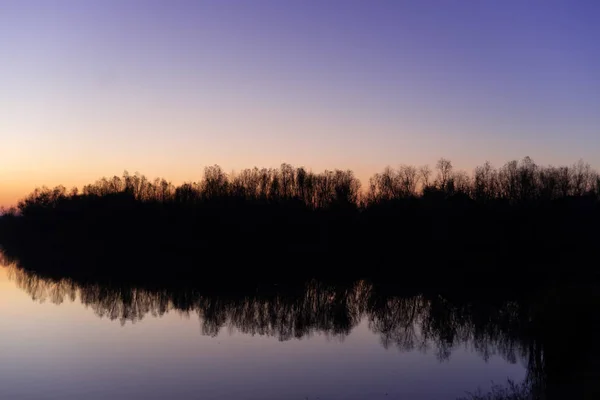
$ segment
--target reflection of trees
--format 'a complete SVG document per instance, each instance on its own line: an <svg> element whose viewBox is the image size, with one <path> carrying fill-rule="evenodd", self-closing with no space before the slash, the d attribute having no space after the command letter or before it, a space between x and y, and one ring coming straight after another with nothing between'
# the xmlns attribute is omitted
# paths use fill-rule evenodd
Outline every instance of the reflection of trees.
<svg viewBox="0 0 600 400"><path fill-rule="evenodd" d="M120 320L123 325L128 321L135 322L142 319L147 313L156 316L161 316L172 309L171 299L167 293L160 291L149 291L141 289L126 287L76 283L68 279L55 280L42 278L38 275L21 270L13 267L9 269L9 276L16 284L20 288L30 294L33 300L41 302L49 301L55 304L61 304L66 300L75 301L78 297L82 304L93 309L96 315L114 320Z"/></svg>
<svg viewBox="0 0 600 400"><path fill-rule="evenodd" d="M245 334L271 336L283 341L308 337L316 333L342 340L363 320L367 321L370 330L377 335L385 349L394 347L402 351L430 351L441 361L448 360L455 349L466 345L486 360L493 355L499 355L509 362L523 362L528 369L527 386L531 391L564 394L576 391L600 392L597 384L581 385L581 379L593 382L600 374L598 350L594 346L600 318L595 310L600 298L593 287L586 292L578 289L542 292L537 293L528 300L499 300L494 296L467 302L463 296L457 297L425 294L401 295L365 281L348 284L329 284L314 280L299 286L286 287L278 291L272 286L254 288L251 292L225 288L219 292L215 287L208 289L140 288L119 284L102 284L70 279L53 279L12 266L8 276L37 302L49 301L57 304L78 300L100 317L118 321L122 324L139 321L147 315L161 316L168 312L175 312L186 316L195 314L199 316L202 334L216 336L224 330L237 330Z"/></svg>
<svg viewBox="0 0 600 400"><path fill-rule="evenodd" d="M343 340L364 317L368 320L369 328L380 337L381 344L386 348L394 346L403 351L432 349L440 360L448 359L454 349L462 345L469 345L487 360L492 354L500 354L510 362L533 357L537 352L522 340L523 308L516 303L506 302L496 306L476 307L471 304L458 305L440 296L397 296L378 293L371 284L363 281L345 285L329 285L315 280L307 282L301 290L263 293L259 290L249 295L205 295L201 290L149 289L118 285L78 282L68 279L51 279L14 267L9 272L17 286L29 293L35 301L49 301L59 304L65 301L79 299L83 305L92 309L99 317L118 320L122 323L139 321L147 315L161 316L168 312L177 312L184 315L198 314L202 327L202 334L216 336L225 328L229 330L235 329L245 334L271 336L283 340L307 337L318 333Z"/></svg>
<svg viewBox="0 0 600 400"><path fill-rule="evenodd" d="M137 287L124 284L87 281L84 274L79 277L30 272L15 265L42 265L9 258L0 252L0 264L15 264L9 270L9 276L36 301L48 301L56 304L78 300L100 317L118 321L122 324L139 321L147 315L161 316L168 312L200 316L202 334L215 336L224 330L237 330L245 334L271 336L283 341L311 336L316 333L343 340L363 319L385 348L395 347L401 351L431 351L440 361L447 360L458 347L468 346L486 360L493 355L499 355L509 362L523 362L528 368L528 385L535 391L554 393L555 398L577 398L573 393L600 394L600 346L595 346L600 320L597 310L600 299L594 281L585 284L562 281L560 285L536 286L528 289L527 299L509 300L500 294L481 296L448 290L448 295L433 295L426 293L402 295L389 286L363 281L341 284L329 284L314 280L296 286L292 285L278 290L273 286L253 287L251 291L226 286L182 289L169 286L151 286ZM234 285L240 278L231 280Z"/></svg>
<svg viewBox="0 0 600 400"><path fill-rule="evenodd" d="M369 326L372 331L380 335L381 343L386 349L395 344L400 350L411 350L417 347L425 351L427 344L425 338L421 333L423 318L427 310L427 302L420 296L413 297L405 298L396 297L390 298L384 298L380 297L372 298L368 308Z"/></svg>
<svg viewBox="0 0 600 400"><path fill-rule="evenodd" d="M203 334L216 335L224 325L236 329L243 333L275 336L282 340L309 336L316 332L321 332L328 335L342 338L350 333L351 329L359 322L361 317L360 304L357 300L360 296L361 284L342 292L313 281L307 284L303 295L296 297L274 296L265 297L255 296L248 296L236 299L225 299L218 297L198 297L195 308L203 322L202 330Z"/></svg>
<svg viewBox="0 0 600 400"><path fill-rule="evenodd" d="M73 301L75 300L78 287L73 283L67 280L63 280L55 281L43 278L35 274L26 272L14 267L9 267L9 278L13 280L17 286L27 292L31 296L34 301L44 302L48 300L55 304L61 304L66 299Z"/></svg>
<svg viewBox="0 0 600 400"><path fill-rule="evenodd" d="M463 343L468 343L487 360L493 354L497 351L510 361L515 362L515 355L510 350L512 346L506 346L506 342L517 344L510 337L511 330L498 316L509 313L510 304L502 304L501 308L485 310L485 316L481 316L483 310L470 304L462 305L456 305L441 297L437 296L429 299L428 310L423 319L422 326L423 336L435 344L436 354L440 360L449 358L452 351L455 347Z"/></svg>
<svg viewBox="0 0 600 400"><path fill-rule="evenodd" d="M427 297L421 295L410 297L392 297L373 299L368 313L370 328L380 334L382 345L387 348L393 345L404 351L418 349L423 351L433 348L439 360L445 360L449 358L453 350L462 345L469 345L486 360L492 355L499 354L512 364L519 358L524 358L528 353L526 345L522 342L520 322L522 317L522 311L516 303L507 302L496 308L490 307L475 307L471 304L459 306L439 296Z"/></svg>

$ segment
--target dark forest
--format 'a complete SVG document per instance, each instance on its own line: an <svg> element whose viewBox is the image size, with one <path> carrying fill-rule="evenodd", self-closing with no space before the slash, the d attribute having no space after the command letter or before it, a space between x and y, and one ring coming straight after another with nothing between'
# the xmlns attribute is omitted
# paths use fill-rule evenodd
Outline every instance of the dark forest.
<svg viewBox="0 0 600 400"><path fill-rule="evenodd" d="M0 217L0 244L7 257L17 258L32 269L53 268L84 274L125 274L142 269L149 275L158 268L163 280L165 267L181 280L204 275L210 270L213 275L285 278L296 275L309 276L345 273L350 279L373 275L399 274L407 281L424 278L432 284L443 283L450 279L463 281L465 271L470 279L485 280L491 273L497 282L504 275L509 282L516 271L533 279L560 279L593 273L594 248L599 238L597 226L600 221L600 175L582 161L570 166L538 166L527 156L520 162L512 161L497 169L487 163L476 168L472 175L453 170L451 161L440 159L435 168L402 166L375 174L364 188L351 171L338 170L315 173L286 164L276 169L248 169L235 174L227 174L218 166L206 167L202 180L176 186L164 179L150 180L140 174L101 179L78 190L61 187L37 189Z"/></svg>

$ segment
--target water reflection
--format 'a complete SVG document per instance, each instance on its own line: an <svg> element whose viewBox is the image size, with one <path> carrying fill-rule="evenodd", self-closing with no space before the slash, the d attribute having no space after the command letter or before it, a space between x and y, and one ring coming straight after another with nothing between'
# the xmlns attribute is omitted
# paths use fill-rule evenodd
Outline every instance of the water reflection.
<svg viewBox="0 0 600 400"><path fill-rule="evenodd" d="M367 321L369 330L379 337L380 344L387 349L395 349L405 352L416 350L433 354L441 363L451 359L454 351L461 347L469 347L487 361L492 355L499 355L509 363L522 363L527 369L526 386L539 398L560 398L566 394L586 396L598 394L599 353L593 344L600 327L598 314L594 309L600 302L593 286L557 290L556 288L524 298L488 297L477 299L428 293L399 293L377 283L364 281L336 284L312 280L299 285L282 287L272 285L241 290L210 290L206 288L138 287L121 284L92 282L44 276L12 266L8 269L10 278L36 301L60 304L66 301L79 301L100 317L118 321L122 324L134 323L148 316L159 317L169 313L199 317L202 335L216 336L224 332L238 331L245 334L273 337L283 341L306 338L318 333L342 341L363 321Z"/></svg>
<svg viewBox="0 0 600 400"><path fill-rule="evenodd" d="M300 290L285 291L256 289L253 294L236 293L204 295L200 290L149 289L118 285L76 282L70 279L51 279L11 266L9 275L19 288L27 292L34 301L58 303L78 300L100 317L118 321L123 325L129 322L135 323L147 316L159 317L171 311L187 316L197 314L201 322L203 335L218 336L221 332L234 329L245 334L270 336L282 341L313 336L316 332L341 341L365 318L371 331L379 336L383 348L396 348L403 351L433 351L440 361L450 359L453 349L462 345L472 346L485 360L494 354L499 354L512 364L520 359L526 360L530 348L521 340L523 311L516 302L506 302L497 307L483 310L472 304L459 305L439 296L412 295L406 296L381 294L372 283L363 281L342 285L327 284L314 280L306 282Z"/></svg>

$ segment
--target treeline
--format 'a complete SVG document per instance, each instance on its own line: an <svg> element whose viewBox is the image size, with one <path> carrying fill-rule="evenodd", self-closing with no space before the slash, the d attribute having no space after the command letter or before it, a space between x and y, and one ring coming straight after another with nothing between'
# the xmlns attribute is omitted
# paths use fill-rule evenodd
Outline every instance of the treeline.
<svg viewBox="0 0 600 400"><path fill-rule="evenodd" d="M62 202L79 198L94 198L119 195L147 203L169 203L198 205L208 202L235 200L269 203L283 203L290 202L300 204L312 210L342 207L363 208L395 200L421 198L434 194L447 198L455 196L466 197L475 202L484 203L499 201L515 204L547 201L565 198L586 197L596 201L600 201L600 174L581 160L571 166L538 166L529 156L520 161L512 161L497 169L488 162L476 168L471 176L464 171L455 171L450 160L440 159L433 170L427 166L418 167L402 165L396 169L389 167L371 177L365 190L351 170L338 170L315 173L302 167L297 168L285 163L278 168L246 169L238 173L227 174L217 165L205 168L203 179L197 182L189 182L176 186L164 179L151 180L138 173L131 175L126 171L122 177L103 178L92 184L68 190L63 186L37 189L18 203L17 207L4 212L31 215L41 210L59 207Z"/></svg>
<svg viewBox="0 0 600 400"><path fill-rule="evenodd" d="M347 271L361 260L373 265L398 265L417 262L445 265L446 275L437 273L441 280L453 273L458 265L480 268L484 263L489 272L507 271L509 262L516 269L515 260L533 270L551 261L563 264L586 258L599 237L597 226L600 221L600 175L582 161L570 166L539 166L527 157L520 162L512 161L497 169L487 163L476 168L472 175L454 170L451 161L440 159L435 168L406 166L388 168L372 177L365 188L352 172L339 170L316 173L286 164L274 169L247 169L235 174L227 174L218 166L206 167L202 180L177 186L164 179L150 180L139 174L102 179L79 190L62 187L37 189L0 219L0 245L7 251L44 253L73 252L98 259L105 269L106 260L126 257L128 265L139 265L148 260L180 258L178 265L233 261L255 265L280 264L292 260L307 268L317 260L319 264L342 265Z"/></svg>

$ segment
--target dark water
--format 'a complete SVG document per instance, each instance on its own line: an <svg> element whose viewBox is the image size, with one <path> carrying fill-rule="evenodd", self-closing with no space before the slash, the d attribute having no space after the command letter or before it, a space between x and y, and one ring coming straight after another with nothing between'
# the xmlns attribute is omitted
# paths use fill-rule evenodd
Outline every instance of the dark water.
<svg viewBox="0 0 600 400"><path fill-rule="evenodd" d="M360 281L340 288L311 281L292 292L259 289L249 294L204 295L196 291L179 292L77 284L67 280L50 281L12 267L0 269L0 399L366 399L453 399L478 388L488 390L493 382L502 383L509 379L519 382L526 378L530 352L507 328L495 325L494 318L507 326L514 324L510 303L495 316L482 318L474 312L449 306L442 297L408 296L378 296L371 284Z"/></svg>

